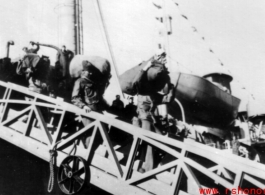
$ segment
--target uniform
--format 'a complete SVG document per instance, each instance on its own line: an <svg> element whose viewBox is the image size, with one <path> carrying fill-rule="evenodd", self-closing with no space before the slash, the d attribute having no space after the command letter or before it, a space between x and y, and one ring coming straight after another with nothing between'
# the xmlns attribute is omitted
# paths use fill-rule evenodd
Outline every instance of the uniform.
<svg viewBox="0 0 265 195"><path fill-rule="evenodd" d="M121 116L125 113L123 113L124 111L124 103L119 99L119 95L116 96L117 99L113 101L111 108L110 108L113 113L120 117Z"/></svg>
<svg viewBox="0 0 265 195"><path fill-rule="evenodd" d="M138 118L134 117L133 122L134 125L142 128L148 131L157 132L155 133L161 134L161 131L156 127L159 122L155 113L158 105L167 103L171 101L174 95L174 88L170 85L169 80L170 82L169 76L166 74L154 81L156 84L155 86L153 82L149 87L146 78L147 71L141 70L139 74L135 78L133 82L134 87L138 93L138 99L137 110ZM141 153L142 153L140 158L146 162L139 171L142 172L148 171L153 169L154 163L154 154L152 146L146 144L142 146ZM165 95L161 95L158 91L162 90L166 85L170 86L170 90Z"/></svg>
<svg viewBox="0 0 265 195"><path fill-rule="evenodd" d="M68 63L70 62L74 55L74 53L72 51L68 50L61 50L62 52L61 53L59 52L57 53L56 58L57 61L60 61L61 55L62 54Z"/></svg>
<svg viewBox="0 0 265 195"><path fill-rule="evenodd" d="M134 118L137 114L136 112L137 108L136 105L135 105L132 103L134 102L130 103L127 105L126 106L124 110L126 117L126 118L128 122L132 122L133 116Z"/></svg>
<svg viewBox="0 0 265 195"><path fill-rule="evenodd" d="M82 109L86 106L90 108L91 110L96 112L101 113L106 109L107 105L104 99L103 100L103 95L100 91L99 88L100 90L98 79L100 78L100 74L101 74L94 66L87 61L83 61L83 71L80 78L76 80L74 86L72 94L72 100L71 100L73 104ZM84 125L85 126L91 123L92 122L91 120L87 118L83 118L82 121ZM90 141L91 135L91 134L85 138L86 140L86 146L87 148Z"/></svg>
<svg viewBox="0 0 265 195"><path fill-rule="evenodd" d="M29 88L30 90L38 93L47 94L47 75L49 74L49 70L50 62L48 58L44 56L41 59L37 54L29 53L31 54L26 54L23 58L18 64L16 71L18 75L24 75L29 84Z"/></svg>
<svg viewBox="0 0 265 195"><path fill-rule="evenodd" d="M40 47L38 46L40 45L36 44L37 46L38 47L34 49L34 48L29 49L27 48L23 48L23 49L26 53L27 54L34 53L32 54L37 54L37 52L38 52Z"/></svg>
<svg viewBox="0 0 265 195"><path fill-rule="evenodd" d="M106 104L104 100L103 99L102 95L99 94L97 90L97 86L96 84L91 82L89 79L82 77L75 81L75 83L72 94L72 103L78 107L82 109L83 109L84 106L87 106L93 111L101 113L105 110L106 106Z"/></svg>

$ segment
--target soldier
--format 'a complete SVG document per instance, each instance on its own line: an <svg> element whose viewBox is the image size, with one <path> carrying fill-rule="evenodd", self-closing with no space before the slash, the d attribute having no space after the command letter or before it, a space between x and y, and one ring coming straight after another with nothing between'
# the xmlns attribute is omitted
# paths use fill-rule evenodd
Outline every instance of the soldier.
<svg viewBox="0 0 265 195"><path fill-rule="evenodd" d="M124 105L124 104L120 99L120 95L116 95L116 99L114 100L110 109L111 109L113 113L120 117L123 113Z"/></svg>
<svg viewBox="0 0 265 195"><path fill-rule="evenodd" d="M26 47L25 46L22 50L27 54L32 53L37 54L37 52L38 52L40 47L39 47L38 43L32 42L29 43L33 46L36 45L37 46L34 50L34 48L29 49Z"/></svg>
<svg viewBox="0 0 265 195"><path fill-rule="evenodd" d="M100 86L99 88L100 79L102 79L102 73L94 66L89 62L87 61L83 61L82 63L83 69L80 78L76 80L74 86L72 94L72 103L78 107L85 110L87 113L91 111L95 111L96 112L101 113L107 108L107 104L104 99L102 94L99 91ZM86 118L83 118L83 122L84 126L88 125L92 121ZM88 147L91 135L88 135L88 137L86 137L86 146Z"/></svg>
<svg viewBox="0 0 265 195"><path fill-rule="evenodd" d="M160 66L166 64L165 57L164 53L149 61L134 80L133 84L137 90L138 94L138 102L137 108L138 118L134 117L133 122L135 126L141 127L146 130L158 133L158 134L162 134L159 128L159 122L158 118L155 113L159 105L161 105L160 107L162 118L165 118L167 114L167 110L166 103L170 102L174 94L173 84L170 84L170 79L167 71L163 71L157 74L151 82L149 79L149 87L143 86L146 82L146 78L144 75L148 74L147 72L151 67L156 65ZM148 145L142 145L142 154L141 159L145 161L145 165L138 170L143 173L152 169L154 165L154 155L152 146ZM167 92L162 92L162 89L166 88L167 85ZM156 72L153 70L149 72L151 73ZM149 75L151 79L153 75ZM139 95L140 94L147 94L145 95Z"/></svg>
<svg viewBox="0 0 265 195"><path fill-rule="evenodd" d="M137 116L136 110L137 108L135 104L134 106L133 97L130 97L129 100L129 104L127 105L126 106L124 110L126 117L126 119L128 122L132 122L132 118L136 116Z"/></svg>
<svg viewBox="0 0 265 195"><path fill-rule="evenodd" d="M60 60L62 54L63 55L68 64L68 66L70 62L74 56L74 53L72 51L68 50L67 50L65 45L63 45L61 49L62 53L58 52L56 58L57 64Z"/></svg>
<svg viewBox="0 0 265 195"><path fill-rule="evenodd" d="M85 110L86 112L95 111L101 113L106 109L106 103L102 96L103 95L98 92L98 87L99 79L103 77L100 71L88 61L83 61L82 64L83 65L83 69L80 78L76 80L74 86L72 94L72 103L80 108Z"/></svg>
<svg viewBox="0 0 265 195"><path fill-rule="evenodd" d="M240 143L237 138L236 134L233 134L232 137L231 146L232 144L232 153L236 155L239 155L239 151Z"/></svg>
<svg viewBox="0 0 265 195"><path fill-rule="evenodd" d="M24 56L22 60L19 61L16 71L18 75L24 75L29 85L29 89L34 92L45 94L47 95L48 91L47 90L47 76L49 72L50 61L48 57L44 56L41 57L36 54L32 53L29 53Z"/></svg>

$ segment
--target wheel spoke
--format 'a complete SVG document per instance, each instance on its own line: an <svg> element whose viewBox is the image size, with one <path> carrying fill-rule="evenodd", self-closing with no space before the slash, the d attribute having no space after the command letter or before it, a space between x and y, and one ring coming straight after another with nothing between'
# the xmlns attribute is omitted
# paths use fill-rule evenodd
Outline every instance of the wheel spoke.
<svg viewBox="0 0 265 195"><path fill-rule="evenodd" d="M63 179L57 183L61 184L65 183L68 179L69 181L69 178L67 177L64 179Z"/></svg>
<svg viewBox="0 0 265 195"><path fill-rule="evenodd" d="M84 180L78 176L76 175L72 177L76 180L74 181L77 181L80 185L81 187L84 183Z"/></svg>
<svg viewBox="0 0 265 195"><path fill-rule="evenodd" d="M69 189L69 193L72 193L73 189L73 184L74 180L72 179L70 179Z"/></svg>
<svg viewBox="0 0 265 195"><path fill-rule="evenodd" d="M78 163L78 159L76 157L73 162L73 172L77 170Z"/></svg>
<svg viewBox="0 0 265 195"><path fill-rule="evenodd" d="M71 171L73 169L67 164L62 164L62 165L67 171Z"/></svg>
<svg viewBox="0 0 265 195"><path fill-rule="evenodd" d="M78 170L73 173L73 176L78 175L80 175L84 173L85 172L85 168L83 166L82 168Z"/></svg>
<svg viewBox="0 0 265 195"><path fill-rule="evenodd" d="M69 194L73 194L77 192L84 186L85 182L86 174L85 163L82 158L75 156L70 156L65 158L63 162L61 163L58 174L58 183L61 190L65 193L69 195Z"/></svg>
<svg viewBox="0 0 265 195"><path fill-rule="evenodd" d="M67 162L66 162L68 166L72 169L70 165L71 163L74 159L75 158L70 157L70 160L69 158ZM73 163L74 165L74 162Z"/></svg>

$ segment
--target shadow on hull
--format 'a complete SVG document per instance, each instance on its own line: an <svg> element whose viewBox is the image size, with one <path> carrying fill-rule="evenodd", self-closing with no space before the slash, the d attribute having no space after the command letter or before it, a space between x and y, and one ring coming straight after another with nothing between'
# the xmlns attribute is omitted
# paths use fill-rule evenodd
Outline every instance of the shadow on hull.
<svg viewBox="0 0 265 195"><path fill-rule="evenodd" d="M207 80L198 76L188 74L180 73L174 73L170 75L172 84L174 84L176 91L175 97L180 101L184 109L187 123L190 123L218 127L226 126L230 123L236 118L239 105L240 101L241 100L224 91ZM181 113L178 104L174 101L170 107L170 112L172 116L177 117L175 116L181 117L180 114Z"/></svg>

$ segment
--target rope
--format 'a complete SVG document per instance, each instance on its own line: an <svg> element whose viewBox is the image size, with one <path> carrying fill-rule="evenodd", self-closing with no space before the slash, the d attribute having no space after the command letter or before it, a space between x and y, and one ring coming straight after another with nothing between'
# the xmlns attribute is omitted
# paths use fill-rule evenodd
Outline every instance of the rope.
<svg viewBox="0 0 265 195"><path fill-rule="evenodd" d="M49 178L48 187L47 191L50 193L53 189L54 185L54 167L53 162L54 158L56 155L56 149L55 151L56 146L61 142L59 140L54 146L49 152L50 152L50 159L49 163L50 169L50 174Z"/></svg>
<svg viewBox="0 0 265 195"><path fill-rule="evenodd" d="M76 153L76 143L75 141L73 147L68 154L70 156L73 151L75 150Z"/></svg>
<svg viewBox="0 0 265 195"><path fill-rule="evenodd" d="M50 168L50 174L48 186L48 189L47 189L49 193L53 190L54 182L54 172L53 159L55 155L55 151L53 150L51 150L50 153L50 162L49 160Z"/></svg>

